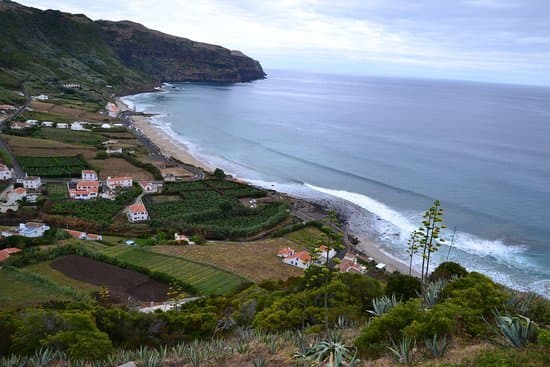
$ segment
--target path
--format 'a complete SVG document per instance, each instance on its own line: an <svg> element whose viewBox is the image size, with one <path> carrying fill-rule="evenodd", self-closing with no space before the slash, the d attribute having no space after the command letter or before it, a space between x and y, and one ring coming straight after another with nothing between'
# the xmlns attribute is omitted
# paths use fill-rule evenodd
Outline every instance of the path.
<svg viewBox="0 0 550 367"><path fill-rule="evenodd" d="M0 130L4 128L7 123L8 123L21 114L29 106L31 99L30 93L23 82L23 89L25 96L25 103L16 111L6 118L0 122ZM16 177L25 177L25 172L17 161L13 152L6 142L0 138L0 149L5 150L9 155L11 159L11 164L15 172Z"/></svg>

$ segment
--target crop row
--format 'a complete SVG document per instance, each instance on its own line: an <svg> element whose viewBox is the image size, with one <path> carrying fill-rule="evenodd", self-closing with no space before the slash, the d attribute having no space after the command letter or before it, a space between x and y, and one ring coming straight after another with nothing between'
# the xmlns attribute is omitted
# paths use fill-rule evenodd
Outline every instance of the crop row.
<svg viewBox="0 0 550 367"><path fill-rule="evenodd" d="M233 290L246 280L232 273L207 265L193 262L180 258L157 254L129 247L117 246L106 248L101 252L108 256L113 257L122 261L144 267L154 272L159 272L164 273L191 285L204 295L218 294L222 294Z"/></svg>
<svg viewBox="0 0 550 367"><path fill-rule="evenodd" d="M82 170L88 168L87 164L80 156L70 157L48 157L20 156L16 158L27 174L32 175L50 177L76 177L80 175Z"/></svg>

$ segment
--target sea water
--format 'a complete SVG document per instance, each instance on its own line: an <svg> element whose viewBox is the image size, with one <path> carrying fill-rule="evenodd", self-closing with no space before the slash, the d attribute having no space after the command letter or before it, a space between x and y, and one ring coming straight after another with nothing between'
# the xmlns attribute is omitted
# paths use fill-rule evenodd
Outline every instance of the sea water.
<svg viewBox="0 0 550 367"><path fill-rule="evenodd" d="M385 252L403 262L407 261L406 242L411 231L420 225L422 213L438 198L445 209L446 238L451 247L443 246L437 254L435 264L447 260L460 262L469 270L479 271L508 286L550 296L550 88L499 84L319 74L272 70L267 79L240 84L176 83L164 85L161 91L126 97L125 101L136 106L138 111L161 114L154 121L159 127L179 138L199 157L239 177L260 185L311 198L323 198L350 205L349 227L356 233L367 232Z"/></svg>

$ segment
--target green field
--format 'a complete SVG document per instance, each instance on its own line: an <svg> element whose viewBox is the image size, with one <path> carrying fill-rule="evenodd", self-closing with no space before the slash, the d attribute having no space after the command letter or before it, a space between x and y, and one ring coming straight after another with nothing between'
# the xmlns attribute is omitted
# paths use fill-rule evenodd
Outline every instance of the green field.
<svg viewBox="0 0 550 367"><path fill-rule="evenodd" d="M101 250L101 253L125 262L144 267L150 270L165 273L191 285L197 289L201 295L223 294L231 291L235 289L242 283L247 280L232 273L211 266L190 261L180 258L159 254L124 246L115 246Z"/></svg>
<svg viewBox="0 0 550 367"><path fill-rule="evenodd" d="M41 138L58 141L66 143L73 144L89 145L96 146L106 139L99 134L87 131L76 131L67 129L49 128L42 128L35 133L34 137Z"/></svg>
<svg viewBox="0 0 550 367"><path fill-rule="evenodd" d="M32 176L53 177L78 177L81 175L81 171L88 168L87 164L81 156L63 157L46 157L24 156L18 156L16 159L28 175Z"/></svg>
<svg viewBox="0 0 550 367"><path fill-rule="evenodd" d="M48 193L48 197L53 200L57 200L64 199L69 197L68 192L67 185L64 183L47 183L46 185L46 189Z"/></svg>

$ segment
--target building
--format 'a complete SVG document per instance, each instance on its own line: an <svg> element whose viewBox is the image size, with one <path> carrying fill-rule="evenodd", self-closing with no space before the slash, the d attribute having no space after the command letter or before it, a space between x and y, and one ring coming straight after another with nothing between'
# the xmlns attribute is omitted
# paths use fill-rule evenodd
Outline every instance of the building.
<svg viewBox="0 0 550 367"><path fill-rule="evenodd" d="M288 247L280 250L279 251L277 255L278 257L285 258L295 255L296 252L292 249L292 248Z"/></svg>
<svg viewBox="0 0 550 367"><path fill-rule="evenodd" d="M317 257L316 262L320 264L325 264L327 260L327 252L328 254L328 260L332 259L336 254L336 252L333 248L329 250L326 245L321 245L317 250Z"/></svg>
<svg viewBox="0 0 550 367"><path fill-rule="evenodd" d="M20 223L18 229L14 231L9 230L5 231L2 231L1 235L5 237L9 237L15 235L17 235L30 238L34 238L43 236L46 231L50 229L50 227L44 223L34 222L29 222L25 223Z"/></svg>
<svg viewBox="0 0 550 367"><path fill-rule="evenodd" d="M66 229L65 231L73 238L82 240L86 239L86 233L81 231L73 230Z"/></svg>
<svg viewBox="0 0 550 367"><path fill-rule="evenodd" d="M42 185L41 178L37 176L27 176L25 177L17 180L17 182L22 184L25 189L30 190L38 190L40 189Z"/></svg>
<svg viewBox="0 0 550 367"><path fill-rule="evenodd" d="M81 172L81 176L82 180L91 181L96 181L98 180L98 176L96 171L92 170L82 170Z"/></svg>
<svg viewBox="0 0 550 367"><path fill-rule="evenodd" d="M102 235L94 234L90 234L89 232L86 236L87 241L88 240L97 241L101 241L103 240Z"/></svg>
<svg viewBox="0 0 550 367"><path fill-rule="evenodd" d="M148 213L144 205L140 203L135 203L137 204L130 205L128 208L127 216L129 222L134 223L134 222L147 221L149 218Z"/></svg>
<svg viewBox="0 0 550 367"><path fill-rule="evenodd" d="M30 128L33 126L26 122L13 122L10 126L11 129L14 130L21 130L25 129Z"/></svg>
<svg viewBox="0 0 550 367"><path fill-rule="evenodd" d="M37 126L38 124L38 120L33 119L30 119L26 120L26 123L32 126Z"/></svg>
<svg viewBox="0 0 550 367"><path fill-rule="evenodd" d="M107 187L111 190L113 190L119 187L126 188L131 187L133 184L133 178L128 176L116 177L111 177L109 176L106 181L106 183Z"/></svg>
<svg viewBox="0 0 550 367"><path fill-rule="evenodd" d="M69 197L76 200L87 200L97 198L99 194L99 190L100 182L91 180L84 180L76 182L68 182L67 186L69 193Z"/></svg>
<svg viewBox="0 0 550 367"><path fill-rule="evenodd" d="M356 254L351 253L346 253L344 257L338 266L341 272L346 272L344 273L350 272L363 274L366 271L366 267L358 263L358 259Z"/></svg>
<svg viewBox="0 0 550 367"><path fill-rule="evenodd" d="M105 129L109 129L113 126L112 125L107 123L103 123L101 126L101 128Z"/></svg>
<svg viewBox="0 0 550 367"><path fill-rule="evenodd" d="M102 141L102 145L106 145L117 144L119 143L119 141L115 139L111 139L107 140L103 142Z"/></svg>
<svg viewBox="0 0 550 367"><path fill-rule="evenodd" d="M142 188L145 193L161 193L163 188L163 182L159 181L139 181L138 183Z"/></svg>
<svg viewBox="0 0 550 367"><path fill-rule="evenodd" d="M56 128L65 129L69 128L68 127L68 124L66 123L57 123L56 126Z"/></svg>
<svg viewBox="0 0 550 367"><path fill-rule="evenodd" d="M25 198L26 196L26 189L22 187L18 187L11 190L7 192L6 197L6 202L9 203L15 203Z"/></svg>
<svg viewBox="0 0 550 367"><path fill-rule="evenodd" d="M311 254L307 251L299 251L294 254L283 259L283 262L289 265L295 266L302 269L307 269L312 263L312 259Z"/></svg>
<svg viewBox="0 0 550 367"><path fill-rule="evenodd" d="M0 164L0 180L8 180L12 178L13 178L13 176L12 172L9 167L1 163Z"/></svg>
<svg viewBox="0 0 550 367"><path fill-rule="evenodd" d="M36 96L32 96L33 101L34 100L38 100L43 101L48 100L48 96L43 94Z"/></svg>
<svg viewBox="0 0 550 367"><path fill-rule="evenodd" d="M184 242L185 242L190 245L195 245L195 242L191 241L186 235L182 234L175 233L174 236L174 240L179 243Z"/></svg>
<svg viewBox="0 0 550 367"><path fill-rule="evenodd" d="M0 105L0 110L5 111L13 111L17 109L15 106L7 104L2 104L4 105Z"/></svg>
<svg viewBox="0 0 550 367"><path fill-rule="evenodd" d="M1 250L0 251L0 263L4 262L4 261L12 255L16 253L22 252L21 251L21 249L13 247L12 248L8 248Z"/></svg>
<svg viewBox="0 0 550 367"><path fill-rule="evenodd" d="M41 124L42 127L52 127L54 126L54 122L50 121L43 121Z"/></svg>
<svg viewBox="0 0 550 367"><path fill-rule="evenodd" d="M87 131L84 126L86 125L86 122L80 122L76 121L72 123L70 127L71 130L80 131Z"/></svg>
<svg viewBox="0 0 550 367"><path fill-rule="evenodd" d="M108 147L107 147L106 152L108 154L122 154L123 151L121 147L114 148Z"/></svg>

